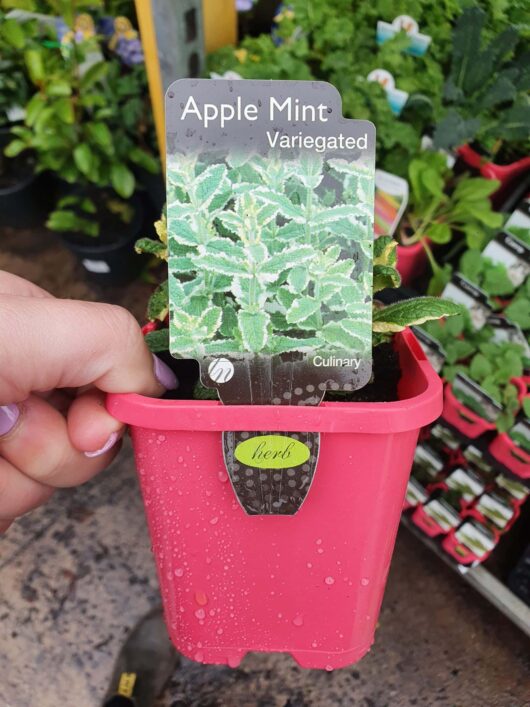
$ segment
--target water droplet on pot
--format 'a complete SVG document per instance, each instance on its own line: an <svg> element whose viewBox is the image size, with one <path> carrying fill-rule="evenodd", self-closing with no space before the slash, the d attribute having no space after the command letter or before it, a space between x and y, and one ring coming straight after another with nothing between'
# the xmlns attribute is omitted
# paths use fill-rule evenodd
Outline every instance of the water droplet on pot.
<svg viewBox="0 0 530 707"><path fill-rule="evenodd" d="M331 672L333 671L333 667L330 665L326 665L325 668L326 671Z"/></svg>
<svg viewBox="0 0 530 707"><path fill-rule="evenodd" d="M216 525L218 523L219 519L217 516L214 517L210 519L210 524L212 525Z"/></svg>
<svg viewBox="0 0 530 707"><path fill-rule="evenodd" d="M227 663L229 667L233 668L237 668L240 662L239 656L235 655L231 656L228 656Z"/></svg>
<svg viewBox="0 0 530 707"><path fill-rule="evenodd" d="M199 590L195 592L195 599L196 603L200 606L205 606L208 602L208 598L205 592Z"/></svg>
<svg viewBox="0 0 530 707"><path fill-rule="evenodd" d="M202 651L197 651L194 656L194 658L197 662L201 662L204 660L204 656Z"/></svg>
<svg viewBox="0 0 530 707"><path fill-rule="evenodd" d="M228 475L224 472L218 472L218 479L223 483L225 483L228 479Z"/></svg>
<svg viewBox="0 0 530 707"><path fill-rule="evenodd" d="M312 568L312 566L313 566L311 562L308 562L307 565L308 568Z"/></svg>
<svg viewBox="0 0 530 707"><path fill-rule="evenodd" d="M362 578L360 583L361 583L362 586L368 586L369 584L369 579L367 578Z"/></svg>
<svg viewBox="0 0 530 707"><path fill-rule="evenodd" d="M335 579L331 576L329 576L325 578L325 583L330 586L334 584L335 583Z"/></svg>
<svg viewBox="0 0 530 707"><path fill-rule="evenodd" d="M174 573L176 577L182 577L184 573L184 570L181 568L176 568L174 571Z"/></svg>
<svg viewBox="0 0 530 707"><path fill-rule="evenodd" d="M203 620L206 616L204 609L200 608L201 609L197 609L194 613L196 617L200 620Z"/></svg>
<svg viewBox="0 0 530 707"><path fill-rule="evenodd" d="M224 634L223 633L223 629L222 628L218 628L217 630L217 634L220 635Z"/></svg>
<svg viewBox="0 0 530 707"><path fill-rule="evenodd" d="M296 616L295 616L292 622L295 626L302 626L304 622L303 617L304 616L298 615Z"/></svg>

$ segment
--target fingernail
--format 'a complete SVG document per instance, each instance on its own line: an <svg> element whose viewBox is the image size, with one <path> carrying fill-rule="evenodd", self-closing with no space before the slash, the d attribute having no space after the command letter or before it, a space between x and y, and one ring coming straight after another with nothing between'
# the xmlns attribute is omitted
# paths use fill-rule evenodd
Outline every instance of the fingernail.
<svg viewBox="0 0 530 707"><path fill-rule="evenodd" d="M154 373L156 378L161 385L168 390L175 390L178 386L178 381L176 376L167 364L166 364L159 358L153 354L154 366Z"/></svg>
<svg viewBox="0 0 530 707"><path fill-rule="evenodd" d="M9 433L14 427L20 415L20 411L16 403L4 406L0 406L0 437Z"/></svg>
<svg viewBox="0 0 530 707"><path fill-rule="evenodd" d="M107 441L103 446L103 447L97 450L84 452L84 455L89 458L97 457L103 454L108 451L113 447L116 442L118 438L118 432L113 432L109 437Z"/></svg>

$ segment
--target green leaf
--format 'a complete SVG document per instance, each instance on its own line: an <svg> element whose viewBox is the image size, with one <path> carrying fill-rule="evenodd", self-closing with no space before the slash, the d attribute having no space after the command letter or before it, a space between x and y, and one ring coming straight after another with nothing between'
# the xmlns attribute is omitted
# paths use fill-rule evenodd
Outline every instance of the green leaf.
<svg viewBox="0 0 530 707"><path fill-rule="evenodd" d="M297 324L305 320L312 315L320 311L321 306L319 301L312 297L306 296L304 297L298 297L293 303L286 314L286 319L289 324Z"/></svg>
<svg viewBox="0 0 530 707"><path fill-rule="evenodd" d="M4 153L6 156L11 158L16 156L29 147L21 140L13 140L5 147Z"/></svg>
<svg viewBox="0 0 530 707"><path fill-rule="evenodd" d="M76 146L73 152L74 162L75 160L76 165L82 174L87 175L90 173L93 163L93 159L92 152L90 148L85 142L81 144Z"/></svg>
<svg viewBox="0 0 530 707"><path fill-rule="evenodd" d="M112 185L116 192L123 198L128 198L133 194L135 187L135 179L133 173L122 163L117 163L112 165L110 175Z"/></svg>
<svg viewBox="0 0 530 707"><path fill-rule="evenodd" d="M112 135L109 128L105 123L97 122L89 122L84 126L91 140L103 150L108 155L112 155L114 151Z"/></svg>
<svg viewBox="0 0 530 707"><path fill-rule="evenodd" d="M456 200L480 201L489 197L499 188L500 184L499 180L479 178L470 178L467 175L459 181L453 193L453 198Z"/></svg>
<svg viewBox="0 0 530 707"><path fill-rule="evenodd" d="M527 299L522 299L520 300L515 300L509 304L505 311L505 315L509 320L518 325L524 330L530 329L530 305Z"/></svg>
<svg viewBox="0 0 530 707"><path fill-rule="evenodd" d="M373 330L380 333L399 332L409 326L419 325L427 321L460 314L465 310L462 305L435 297L423 297L404 300L373 311Z"/></svg>
<svg viewBox="0 0 530 707"><path fill-rule="evenodd" d="M25 44L25 33L18 21L11 19L5 19L0 26L1 35L7 42L9 44L16 49L21 50Z"/></svg>
<svg viewBox="0 0 530 707"><path fill-rule="evenodd" d="M379 236L374 240L373 261L374 266L378 265L391 266L395 266L397 261L397 241L390 236Z"/></svg>
<svg viewBox="0 0 530 707"><path fill-rule="evenodd" d="M24 57L28 72L33 83L38 84L44 79L45 75L44 65L42 57L42 49L29 49L24 52Z"/></svg>
<svg viewBox="0 0 530 707"><path fill-rule="evenodd" d="M193 195L198 207L202 209L207 208L214 197L223 187L226 179L227 170L225 164L217 164L212 166L207 167L196 180L193 186Z"/></svg>
<svg viewBox="0 0 530 707"><path fill-rule="evenodd" d="M357 329L351 329L347 327L347 322L330 322L323 327L319 333L324 340L331 346L337 350L348 351L363 351L366 347L366 342L364 338Z"/></svg>
<svg viewBox="0 0 530 707"><path fill-rule="evenodd" d="M385 265L374 265L373 270L373 292L375 293L383 290L381 289L398 287L401 283L401 277L398 271L393 267Z"/></svg>
<svg viewBox="0 0 530 707"><path fill-rule="evenodd" d="M147 317L151 321L158 320L163 321L168 313L168 281L166 280L160 285L151 296L148 303Z"/></svg>
<svg viewBox="0 0 530 707"><path fill-rule="evenodd" d="M165 243L148 238L143 238L136 241L135 246L135 251L140 254L144 253L147 254L151 254L162 259L167 259L167 249Z"/></svg>
<svg viewBox="0 0 530 707"><path fill-rule="evenodd" d="M269 315L265 312L260 312L252 313L241 309L238 313L238 326L245 350L255 353L262 351L265 347L268 337L268 333L267 329L270 319Z"/></svg>
<svg viewBox="0 0 530 707"><path fill-rule="evenodd" d="M486 357L481 353L477 353L473 358L470 365L470 374L473 379L479 382L485 379L489 375L491 374L493 369L492 366Z"/></svg>
<svg viewBox="0 0 530 707"><path fill-rule="evenodd" d="M149 350L153 353L157 353L169 351L169 331L166 327L162 329L153 331L148 333L144 338Z"/></svg>
<svg viewBox="0 0 530 707"><path fill-rule="evenodd" d="M426 231L426 235L435 243L440 244L450 243L452 236L452 232L450 226L446 223L434 223L430 225Z"/></svg>
<svg viewBox="0 0 530 707"><path fill-rule="evenodd" d="M71 98L61 98L54 102L53 107L54 114L65 124L73 124L75 119L73 104Z"/></svg>
<svg viewBox="0 0 530 707"><path fill-rule="evenodd" d="M299 294L307 287L309 280L309 274L307 268L303 266L299 266L293 268L289 273L287 280L289 289L292 293Z"/></svg>
<svg viewBox="0 0 530 707"><path fill-rule="evenodd" d="M26 115L25 119L26 123L30 127L34 125L38 117L46 105L46 100L40 93L36 93L29 101L26 107Z"/></svg>
<svg viewBox="0 0 530 707"><path fill-rule="evenodd" d="M80 88L82 93L104 78L107 74L109 70L109 63L106 61L101 61L91 65L83 75L80 82Z"/></svg>

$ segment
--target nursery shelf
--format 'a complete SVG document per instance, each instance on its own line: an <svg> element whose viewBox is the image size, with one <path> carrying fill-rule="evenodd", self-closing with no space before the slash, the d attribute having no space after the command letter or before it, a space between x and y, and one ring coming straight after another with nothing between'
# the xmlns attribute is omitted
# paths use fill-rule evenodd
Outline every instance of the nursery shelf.
<svg viewBox="0 0 530 707"><path fill-rule="evenodd" d="M419 530L406 516L402 515L401 522L410 532L418 538L470 585L474 588L527 635L530 636L530 607L509 590L510 589L481 564L470 568L458 565L432 540Z"/></svg>

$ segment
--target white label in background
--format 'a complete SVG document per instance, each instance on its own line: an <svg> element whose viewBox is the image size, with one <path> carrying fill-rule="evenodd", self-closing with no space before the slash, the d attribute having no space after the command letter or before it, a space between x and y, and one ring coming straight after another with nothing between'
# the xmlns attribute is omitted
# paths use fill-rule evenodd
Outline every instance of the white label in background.
<svg viewBox="0 0 530 707"><path fill-rule="evenodd" d="M513 516L514 512L513 508L503 503L491 495L485 493L478 501L476 506L477 510L494 523L498 527L503 530Z"/></svg>
<svg viewBox="0 0 530 707"><path fill-rule="evenodd" d="M406 497L406 501L412 506L416 506L422 504L427 500L428 496L427 492L425 490L417 480L411 477L407 486Z"/></svg>
<svg viewBox="0 0 530 707"><path fill-rule="evenodd" d="M434 499L424 506L425 513L430 517L446 532L458 526L460 522L460 516L449 504L442 499Z"/></svg>
<svg viewBox="0 0 530 707"><path fill-rule="evenodd" d="M497 485L505 490L517 500L521 501L528 497L530 493L530 489L523 484L513 480L501 474L495 480Z"/></svg>
<svg viewBox="0 0 530 707"><path fill-rule="evenodd" d="M454 451L460 447L460 440L456 438L452 431L443 424L437 423L431 429L431 436L438 440L450 449Z"/></svg>
<svg viewBox="0 0 530 707"><path fill-rule="evenodd" d="M495 541L494 537L487 529L477 525L476 523L467 521L455 532L455 538L472 552L480 559L495 547Z"/></svg>
<svg viewBox="0 0 530 707"><path fill-rule="evenodd" d="M508 277L515 287L519 287L526 279L530 273L530 247L514 236L506 233L500 233L494 240L490 241L484 250L483 255L488 258L495 264L502 264L506 268Z"/></svg>
<svg viewBox="0 0 530 707"><path fill-rule="evenodd" d="M101 274L105 273L110 273L111 269L107 262L99 260L83 259L82 264L85 268L89 272Z"/></svg>
<svg viewBox="0 0 530 707"><path fill-rule="evenodd" d="M478 448L473 445L470 445L463 450L463 455L467 461L471 463L478 468L483 471L487 473L492 473L493 469L490 463L484 460L482 453Z"/></svg>
<svg viewBox="0 0 530 707"><path fill-rule="evenodd" d="M426 469L437 473L443 468L443 461L436 453L425 444L421 444L416 447L414 458L414 463Z"/></svg>
<svg viewBox="0 0 530 707"><path fill-rule="evenodd" d="M460 492L465 501L471 501L478 496L484 491L484 484L474 475L461 468L457 468L446 478L446 483L449 488Z"/></svg>

